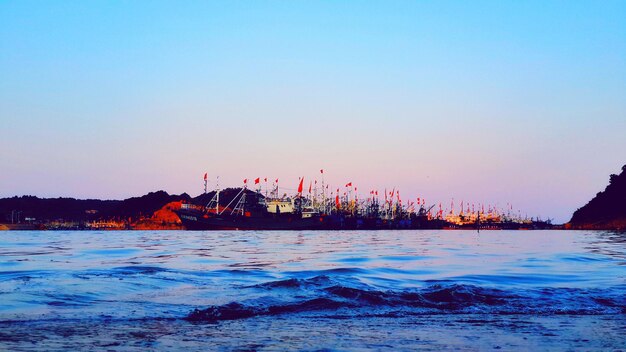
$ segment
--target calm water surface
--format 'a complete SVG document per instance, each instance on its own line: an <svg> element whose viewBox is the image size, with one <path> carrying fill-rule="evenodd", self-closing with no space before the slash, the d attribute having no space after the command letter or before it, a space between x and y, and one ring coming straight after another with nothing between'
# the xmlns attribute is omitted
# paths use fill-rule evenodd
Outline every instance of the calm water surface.
<svg viewBox="0 0 626 352"><path fill-rule="evenodd" d="M302 350L481 349L617 350L626 348L626 235L617 233L572 231L474 231L212 232L160 231L104 232L0 232L0 350L135 349Z"/></svg>

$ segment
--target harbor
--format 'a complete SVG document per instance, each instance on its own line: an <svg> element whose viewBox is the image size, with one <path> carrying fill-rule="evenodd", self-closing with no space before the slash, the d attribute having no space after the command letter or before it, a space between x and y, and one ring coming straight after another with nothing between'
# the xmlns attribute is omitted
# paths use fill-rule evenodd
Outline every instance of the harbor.
<svg viewBox="0 0 626 352"><path fill-rule="evenodd" d="M425 229L520 230L553 229L551 220L524 217L508 203L504 209L493 205L460 201L456 207L453 199L448 207L444 208L441 202L433 204L421 197L410 199L403 198L399 189L383 190L372 189L363 194L358 192L358 187L349 182L342 187L331 187L325 183L323 178L324 172L320 169L321 181L309 180L307 189L304 176L300 178L295 189L284 189L279 187L278 179L268 184L267 178L255 178L249 189L248 179L244 179L242 187L220 190L219 183L214 191L208 192L206 174L204 180L205 193L193 202L182 203L179 209L175 210L185 228L193 230L370 230Z"/></svg>

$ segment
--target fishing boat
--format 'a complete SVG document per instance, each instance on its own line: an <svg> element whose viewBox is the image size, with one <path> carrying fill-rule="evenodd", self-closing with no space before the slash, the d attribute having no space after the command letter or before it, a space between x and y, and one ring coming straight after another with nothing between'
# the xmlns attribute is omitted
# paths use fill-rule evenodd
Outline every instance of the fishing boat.
<svg viewBox="0 0 626 352"><path fill-rule="evenodd" d="M298 195L294 197L268 197L258 192L243 187L228 204L224 206L220 205L220 192L219 188L206 206L199 206L192 204L183 204L177 213L183 224L187 229L196 230L301 230L322 229L330 227L326 218L307 204L306 199Z"/></svg>

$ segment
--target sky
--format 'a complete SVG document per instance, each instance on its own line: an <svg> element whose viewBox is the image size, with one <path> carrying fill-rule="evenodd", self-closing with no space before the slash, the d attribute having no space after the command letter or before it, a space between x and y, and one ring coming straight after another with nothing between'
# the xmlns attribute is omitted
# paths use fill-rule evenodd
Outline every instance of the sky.
<svg viewBox="0 0 626 352"><path fill-rule="evenodd" d="M23 196L121 199L157 190L195 195L203 192L202 175L208 172L210 189L219 175L221 187L240 186L244 178L279 178L282 186L296 189L299 178L320 179L320 168L333 188L350 181L366 193L371 189L399 188L405 198L425 197L430 204L458 202L510 203L522 213L563 222L607 185L609 174L619 173L626 156L626 1L29 1L0 1L0 197Z"/></svg>

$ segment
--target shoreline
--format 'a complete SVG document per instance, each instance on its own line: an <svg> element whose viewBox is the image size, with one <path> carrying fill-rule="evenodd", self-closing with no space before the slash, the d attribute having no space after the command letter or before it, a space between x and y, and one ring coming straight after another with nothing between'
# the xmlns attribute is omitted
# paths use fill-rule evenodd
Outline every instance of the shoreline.
<svg viewBox="0 0 626 352"><path fill-rule="evenodd" d="M147 227L133 228L46 228L38 225L20 224L0 224L0 231L49 231L53 232L58 231L74 231L78 232L93 231L105 231L109 232L120 231L126 232L131 231L202 231L210 232L233 231L273 231L271 230L193 230L180 227L146 228ZM439 229L419 228L388 228L384 229L322 229L300 230L280 230L293 232L310 231L320 232L329 231L362 231L366 232L377 231L431 231L435 230L440 231L471 231L478 232L477 228L443 228ZM619 229L595 229L567 228L563 225L554 225L552 228L542 229L523 228L517 229L493 228L480 228L480 231L487 231L491 232L498 231L543 231L548 230L552 231L571 230L578 230L583 231L587 230L602 231L624 231Z"/></svg>
<svg viewBox="0 0 626 352"><path fill-rule="evenodd" d="M148 224L144 223L136 224L123 224L119 226L111 227L86 227L78 223L74 225L63 226L44 224L16 224L0 223L0 231L196 231L192 229L187 229L181 224ZM515 228L481 227L479 231L503 231L507 230L520 231L559 230L600 231L614 231L621 232L626 231L626 225L622 226L601 226L588 224L575 226L569 223L564 224L552 225L551 228L525 228L527 227ZM445 227L441 228L368 228L352 229L348 228L342 229L311 229L305 231L380 231L435 230L452 231L456 230L469 231L478 231L477 227ZM240 230L232 230L233 231L265 231L261 229L257 230ZM203 230L206 231L223 231L221 230ZM285 231L302 231L300 230L282 230Z"/></svg>

